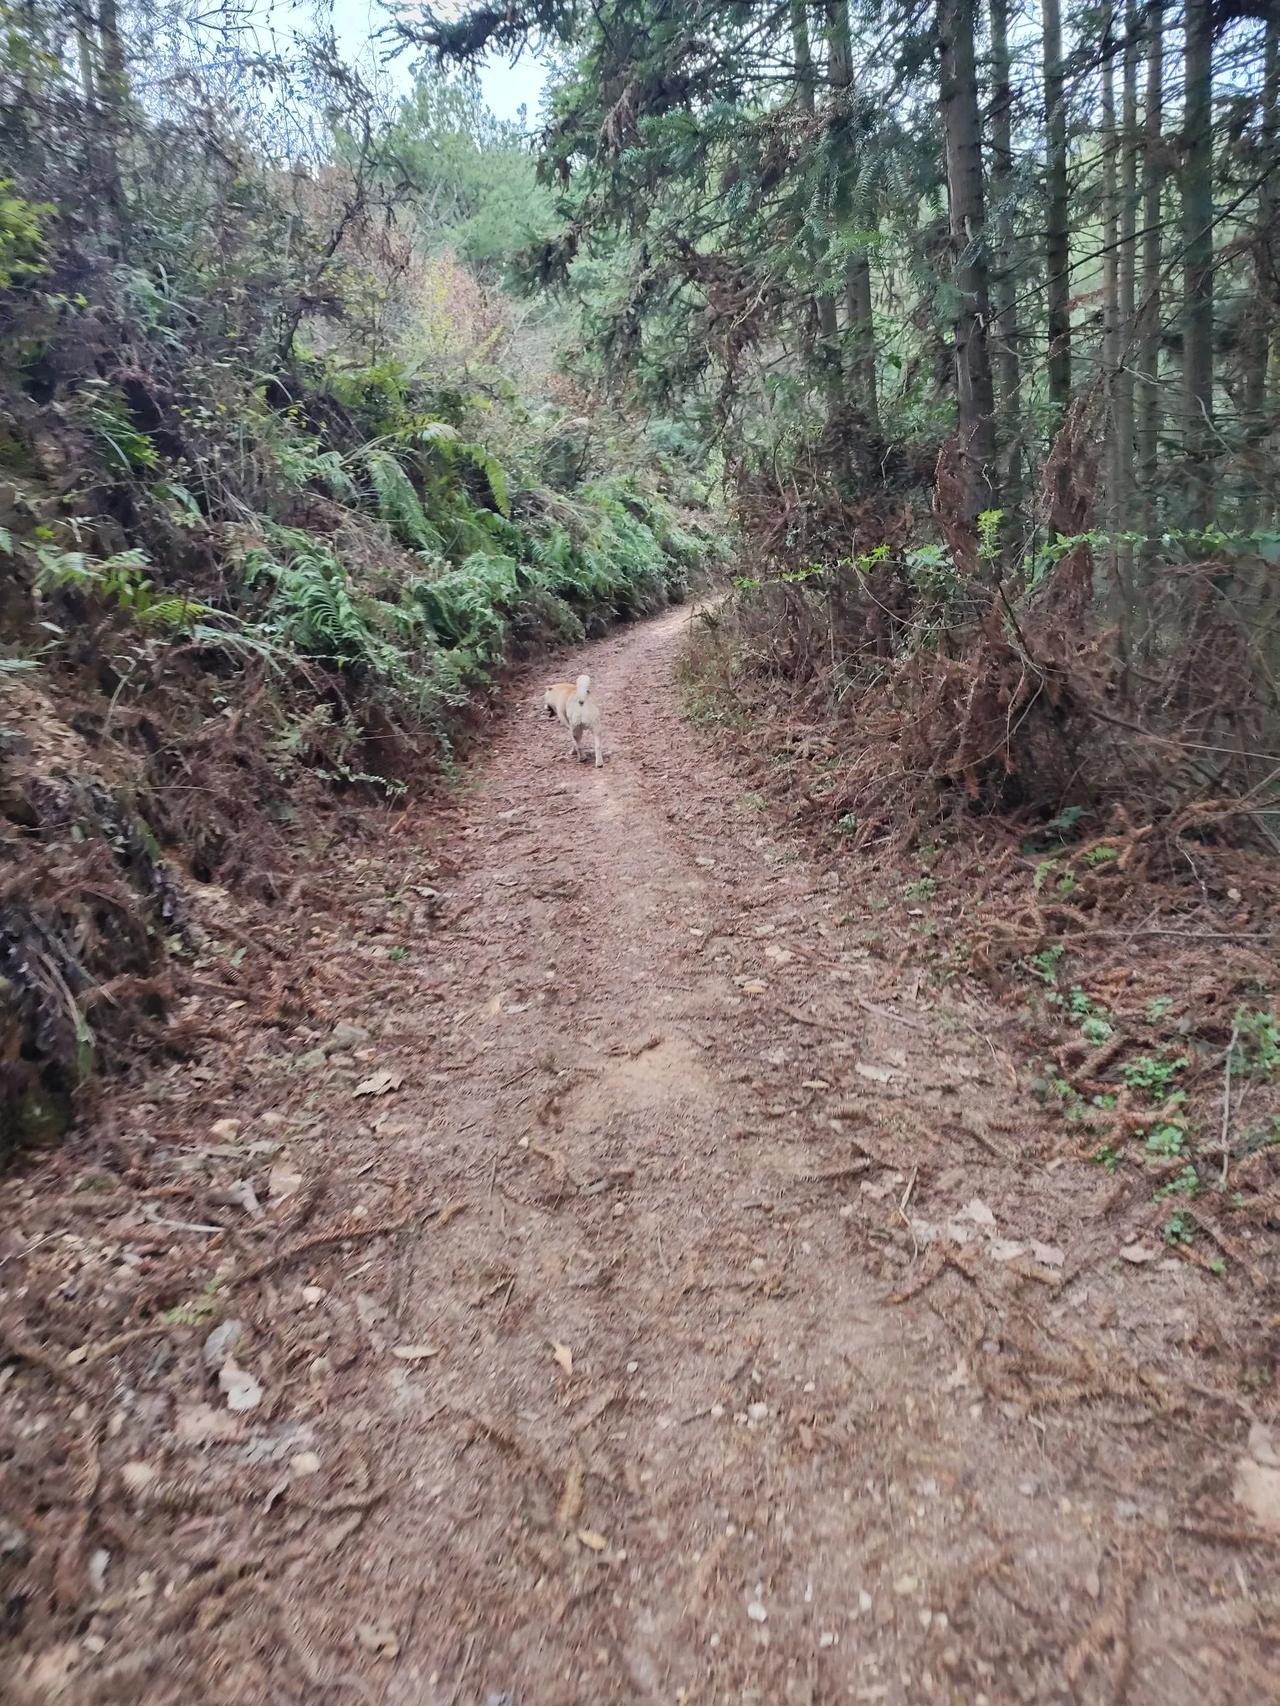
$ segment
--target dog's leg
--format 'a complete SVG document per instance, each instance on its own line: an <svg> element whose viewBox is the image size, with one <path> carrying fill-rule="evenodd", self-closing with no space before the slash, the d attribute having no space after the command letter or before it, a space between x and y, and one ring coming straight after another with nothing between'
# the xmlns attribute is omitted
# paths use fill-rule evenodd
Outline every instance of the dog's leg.
<svg viewBox="0 0 1280 1706"><path fill-rule="evenodd" d="M599 768L603 767L603 763L600 738L598 732L593 731L593 736L595 751L595 767Z"/></svg>

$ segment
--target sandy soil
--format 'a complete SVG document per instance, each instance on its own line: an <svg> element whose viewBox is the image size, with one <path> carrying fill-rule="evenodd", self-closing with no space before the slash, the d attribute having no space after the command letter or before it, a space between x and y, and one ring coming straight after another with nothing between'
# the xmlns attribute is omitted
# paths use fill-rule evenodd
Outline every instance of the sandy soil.
<svg viewBox="0 0 1280 1706"><path fill-rule="evenodd" d="M638 1702L1255 1702L1280 1698L1276 1545L1263 1500L1235 1503L1241 1473L1266 1480L1270 1414L1255 1410L1233 1333L1241 1299L1160 1248L1135 1249L1112 1179L1053 1148L995 1015L958 994L940 999L887 957L864 897L772 830L705 729L682 719L673 674L686 616L678 612L585 652L605 712L606 768L573 763L533 684L442 818L438 807L389 816L382 846L327 854L281 914L244 938L271 975L240 988L229 959L185 1015L206 1036L198 1058L117 1099L81 1144L9 1188L3 1306L12 1357L0 1393L11 1561L30 1575L6 1576L9 1698L257 1703L353 1697L416 1706ZM210 894L209 928L235 912Z"/></svg>

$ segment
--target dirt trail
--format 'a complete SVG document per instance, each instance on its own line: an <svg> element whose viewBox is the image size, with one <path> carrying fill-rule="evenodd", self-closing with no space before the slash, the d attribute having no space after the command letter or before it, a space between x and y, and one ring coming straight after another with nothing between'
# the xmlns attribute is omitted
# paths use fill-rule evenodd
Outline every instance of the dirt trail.
<svg viewBox="0 0 1280 1706"><path fill-rule="evenodd" d="M105 1456L105 1486L128 1458L219 1495L122 1519L109 1583L121 1601L95 1658L79 1654L71 1697L252 1702L354 1697L420 1706L629 1702L1256 1701L1274 1697L1276 1607L1262 1552L1187 1533L1206 1497L1229 1504L1229 1467L1248 1425L1230 1399L1189 1413L1181 1404L1195 1341L1215 1331L1211 1282L1183 1266L1119 1271L1107 1177L1072 1160L1044 1169L1013 1064L978 1008L928 1000L883 957L860 899L770 830L706 731L682 720L672 680L685 615L672 614L584 653L606 713L607 767L574 765L532 692L472 774L445 846L425 844L429 814L401 820L383 852L344 874L363 894L362 915L338 927L319 888L309 897L312 959L352 1032L287 1036L252 1029L199 1087L176 1077L130 1118L155 1132L235 1117L214 1151L253 1143L303 1209L322 1176L330 1194L262 1255L337 1228L363 1235L311 1248L230 1294L264 1403L220 1437L196 1404L219 1402L198 1347L136 1347ZM93 1694L102 1672L126 1677L122 1693ZM359 1093L379 1072L401 1082L383 1094Z"/></svg>

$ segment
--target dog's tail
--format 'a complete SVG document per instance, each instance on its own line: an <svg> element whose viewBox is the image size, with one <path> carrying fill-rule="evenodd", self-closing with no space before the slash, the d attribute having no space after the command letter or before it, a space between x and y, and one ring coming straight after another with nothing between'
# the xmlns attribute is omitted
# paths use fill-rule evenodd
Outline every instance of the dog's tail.
<svg viewBox="0 0 1280 1706"><path fill-rule="evenodd" d="M583 673L577 678L576 689L576 695L579 700L585 700L589 690L591 682L591 678L589 674Z"/></svg>

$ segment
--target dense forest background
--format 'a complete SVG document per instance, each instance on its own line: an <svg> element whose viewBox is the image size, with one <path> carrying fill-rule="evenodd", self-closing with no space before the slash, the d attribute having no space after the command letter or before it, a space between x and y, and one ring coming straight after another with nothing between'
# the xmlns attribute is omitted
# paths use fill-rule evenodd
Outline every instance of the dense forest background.
<svg viewBox="0 0 1280 1706"><path fill-rule="evenodd" d="M803 816L853 850L919 851L962 818L1041 838L1035 903L1070 928L1121 878L1194 876L1202 845L1275 850L1280 829L1280 516L1280 283L1277 224L1280 25L1263 0L1011 10L1006 4L546 4L388 12L378 51L415 68L407 95L343 63L324 21L265 52L245 10L35 2L0 13L0 625L5 755L0 971L9 1026L0 1093L25 1130L59 1123L85 1074L163 1017L162 965L187 931L175 859L197 879L278 897L308 826L446 771L485 697L512 663L661 606L737 558L733 595L709 622L693 696L710 720L750 729ZM552 69L532 138L488 115L471 76L485 56L531 51Z"/></svg>

